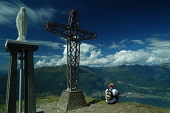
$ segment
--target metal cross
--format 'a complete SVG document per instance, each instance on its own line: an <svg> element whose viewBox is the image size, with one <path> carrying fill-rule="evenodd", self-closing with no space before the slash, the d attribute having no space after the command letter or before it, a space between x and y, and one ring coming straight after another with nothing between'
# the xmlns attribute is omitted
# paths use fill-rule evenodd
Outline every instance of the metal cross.
<svg viewBox="0 0 170 113"><path fill-rule="evenodd" d="M80 23L79 14L78 10L74 9L72 9L69 14L68 23L68 25L65 25L53 22L47 22L46 25L46 30L47 30L60 36L63 38L67 39L67 87L70 91L74 91L78 90L79 76L79 70L80 52L80 41L83 40L87 40L96 38L97 34L94 32L89 31L85 30L82 30L80 27Z"/></svg>

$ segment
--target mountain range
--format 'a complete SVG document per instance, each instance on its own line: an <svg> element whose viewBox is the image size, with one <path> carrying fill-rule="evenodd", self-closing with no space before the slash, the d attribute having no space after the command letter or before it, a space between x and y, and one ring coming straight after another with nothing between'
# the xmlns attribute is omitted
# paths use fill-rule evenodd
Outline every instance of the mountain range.
<svg viewBox="0 0 170 113"><path fill-rule="evenodd" d="M170 87L169 89L170 83L169 84L170 78L170 64L162 64L157 66L139 65L130 65L132 66L123 65L115 67L96 67L80 66L79 73L79 88L81 91L82 89L85 96L93 97L98 98L103 98L104 96L104 92L110 82L112 82L115 84L115 88L120 91L122 97L133 98L150 98L164 100L169 102L170 100ZM34 72L35 74L36 94L37 96L52 95L61 95L62 90L68 89L67 88L67 68L66 64L61 66L49 67L44 67L36 68ZM3 103L5 99L6 91L7 78L7 74L3 76L0 76L0 97L1 101L0 102Z"/></svg>
<svg viewBox="0 0 170 113"><path fill-rule="evenodd" d="M0 77L4 75L1 71L0 73Z"/></svg>

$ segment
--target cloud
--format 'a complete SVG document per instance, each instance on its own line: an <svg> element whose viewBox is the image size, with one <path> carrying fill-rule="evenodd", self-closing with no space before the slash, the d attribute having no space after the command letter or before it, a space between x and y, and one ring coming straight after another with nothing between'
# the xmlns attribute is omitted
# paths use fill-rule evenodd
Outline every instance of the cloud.
<svg viewBox="0 0 170 113"><path fill-rule="evenodd" d="M39 58L43 60L38 60L38 62L36 62L35 67L39 67L48 66L55 66L64 64L65 63L61 63L57 62L61 59L61 56L57 55L44 56L43 54L43 56L35 55L34 58Z"/></svg>
<svg viewBox="0 0 170 113"><path fill-rule="evenodd" d="M120 50L122 51L115 53L117 54L107 56L110 60L111 58L111 62L115 65L120 65L124 64L129 65L140 64L145 63L145 62L149 56L150 54L144 50L130 51L132 50L125 51L127 50Z"/></svg>
<svg viewBox="0 0 170 113"><path fill-rule="evenodd" d="M128 39L125 39L120 42L119 43L119 44L123 44L123 43L128 41Z"/></svg>
<svg viewBox="0 0 170 113"><path fill-rule="evenodd" d="M9 53L0 53L0 56L3 57L9 57Z"/></svg>
<svg viewBox="0 0 170 113"><path fill-rule="evenodd" d="M41 45L52 47L54 49L62 49L63 48L63 44L49 41L45 41L33 40L28 40L31 42L35 42Z"/></svg>
<svg viewBox="0 0 170 113"><path fill-rule="evenodd" d="M69 12L65 10L60 12L63 14L68 14Z"/></svg>
<svg viewBox="0 0 170 113"><path fill-rule="evenodd" d="M6 43L6 39L4 38L0 38L0 46L3 46L4 48L4 43Z"/></svg>
<svg viewBox="0 0 170 113"><path fill-rule="evenodd" d="M168 40L160 40L156 38L150 38L146 40L150 43L149 44L147 48L146 46L147 51L151 51L149 52L152 53L150 57L148 58L147 63L158 64L162 63L166 63L170 62L170 50L169 52L170 45L170 41Z"/></svg>
<svg viewBox="0 0 170 113"><path fill-rule="evenodd" d="M170 37L170 34L154 34L153 37L158 37L156 38L161 37Z"/></svg>
<svg viewBox="0 0 170 113"><path fill-rule="evenodd" d="M90 44L82 43L80 46L80 48L82 48L80 52L80 65L94 65L98 64L99 61L101 56L102 56L101 50L99 49L95 46Z"/></svg>
<svg viewBox="0 0 170 113"><path fill-rule="evenodd" d="M105 45L99 44L97 45L99 46L103 46Z"/></svg>
<svg viewBox="0 0 170 113"><path fill-rule="evenodd" d="M117 49L124 48L126 46L124 45L119 45L114 42L113 42L111 46L108 47L110 48ZM119 42L122 44L124 42Z"/></svg>
<svg viewBox="0 0 170 113"><path fill-rule="evenodd" d="M97 63L98 61L98 57L102 55L100 50L95 47L95 46L90 44L82 43L80 46L81 50L80 55L80 65L87 65L89 64L94 65L99 63ZM40 57L39 55L39 58L42 59L38 61L35 65L35 67L48 66L53 66L62 65L67 63L67 47L65 44L64 47L63 56L57 55L57 58L56 55L44 56Z"/></svg>
<svg viewBox="0 0 170 113"><path fill-rule="evenodd" d="M28 16L29 20L30 25L31 24L44 23L48 20L49 20L53 17L55 13L59 13L58 11L53 8L49 5L48 5L45 7L41 7L36 9L32 8L17 0L13 0L13 1L11 0L11 2L4 1L0 1L0 9L1 7L0 13L1 17L0 15L0 24L6 25L10 25L11 27L11 24L15 23L16 17L21 7L25 7L26 8L26 12ZM62 10L61 13L63 13Z"/></svg>
<svg viewBox="0 0 170 113"><path fill-rule="evenodd" d="M104 57L102 54L102 51L95 46L90 44L82 43L80 46L81 49L82 47L80 54L80 65L95 66L95 67L102 66L106 66L104 67L111 66L115 66L119 65L124 64L130 65L135 64L140 62L141 63L146 61L149 55L150 54L144 51L145 50L132 51L128 50L130 51L121 50L123 51L118 52L115 54L108 55ZM38 61L35 65L36 67L47 66L53 66L65 64L67 63L67 47L65 44L65 48L63 52L63 56L59 56L58 54L57 58L55 55L46 56L42 56L42 59Z"/></svg>
<svg viewBox="0 0 170 113"><path fill-rule="evenodd" d="M63 38L64 37L59 37L61 41L62 39L63 42L67 42L67 39Z"/></svg>
<svg viewBox="0 0 170 113"><path fill-rule="evenodd" d="M140 40L130 40L136 44L144 44L144 42Z"/></svg>
<svg viewBox="0 0 170 113"><path fill-rule="evenodd" d="M160 40L155 38L151 38L146 40L147 44L148 44L146 48L140 49L135 51L131 50L121 50L113 54L103 55L101 49L94 45L85 43L81 43L80 48L81 48L80 53L80 65L84 65L94 67L98 67L102 66L105 67L123 65L121 64L130 65L138 64L141 65L157 65L163 63L170 63L170 54L169 50L170 46L170 41L166 40ZM36 63L36 67L44 66L48 65L49 66L53 66L65 64L67 63L67 47L65 44L64 47L63 55L51 55L44 57L40 58L40 60Z"/></svg>

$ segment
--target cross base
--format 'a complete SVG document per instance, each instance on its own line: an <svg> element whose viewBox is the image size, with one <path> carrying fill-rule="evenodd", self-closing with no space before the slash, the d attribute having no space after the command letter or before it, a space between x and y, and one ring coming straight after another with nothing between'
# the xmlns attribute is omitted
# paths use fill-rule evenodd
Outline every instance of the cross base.
<svg viewBox="0 0 170 113"><path fill-rule="evenodd" d="M87 106L85 99L85 98L82 91L80 90L76 91L63 91L60 98L58 103L57 106L62 109L62 110L67 111L83 107Z"/></svg>

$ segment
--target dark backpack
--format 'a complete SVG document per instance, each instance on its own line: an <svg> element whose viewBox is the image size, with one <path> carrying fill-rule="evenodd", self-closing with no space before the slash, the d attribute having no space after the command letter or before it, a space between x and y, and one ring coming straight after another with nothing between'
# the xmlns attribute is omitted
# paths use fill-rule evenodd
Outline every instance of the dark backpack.
<svg viewBox="0 0 170 113"><path fill-rule="evenodd" d="M114 97L111 89L108 89L105 93L105 99L108 100L112 100Z"/></svg>

